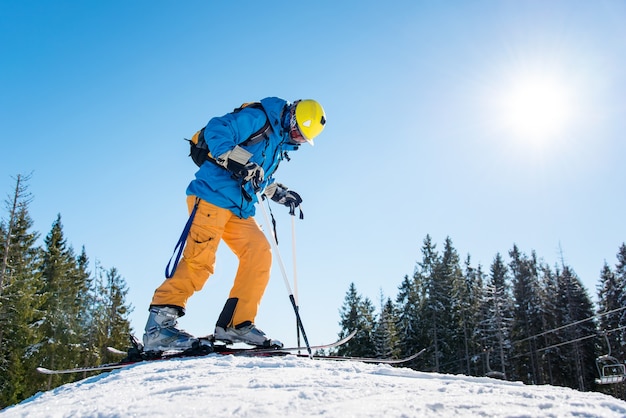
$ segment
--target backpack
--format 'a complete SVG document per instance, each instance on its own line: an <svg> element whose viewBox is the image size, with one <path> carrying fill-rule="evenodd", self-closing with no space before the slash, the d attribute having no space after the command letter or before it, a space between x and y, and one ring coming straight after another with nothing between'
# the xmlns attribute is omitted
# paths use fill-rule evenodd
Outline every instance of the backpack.
<svg viewBox="0 0 626 418"><path fill-rule="evenodd" d="M215 162L214 158L210 153L204 137L205 128L203 128L194 134L190 140L186 139L190 145L190 156L195 164L199 167L207 160ZM260 102L253 102L251 103L245 103L241 106L233 110L233 113L237 113L247 107L260 109L265 113L266 119L266 124L240 144L244 146L249 145L253 145L268 138L272 128L268 116Z"/></svg>

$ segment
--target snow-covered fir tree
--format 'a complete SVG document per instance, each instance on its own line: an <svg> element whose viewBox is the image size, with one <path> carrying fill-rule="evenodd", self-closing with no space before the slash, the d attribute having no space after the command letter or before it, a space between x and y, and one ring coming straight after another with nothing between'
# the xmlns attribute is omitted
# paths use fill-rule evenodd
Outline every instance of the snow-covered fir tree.
<svg viewBox="0 0 626 418"><path fill-rule="evenodd" d="M484 348L484 331L482 324L485 318L485 312L483 308L483 304L485 289L485 275L480 264L476 267L472 266L470 254L465 259L464 278L468 291L468 299L467 303L470 315L471 325L469 326L471 347L470 356L470 375L485 375L489 372L486 361L487 360Z"/></svg>
<svg viewBox="0 0 626 418"><path fill-rule="evenodd" d="M337 348L338 355L357 356L375 356L376 352L373 335L376 319L374 306L369 298L363 298L357 291L355 284L351 283L340 312L340 324L341 328L340 337L343 338L356 329L357 331L356 335L347 343Z"/></svg>
<svg viewBox="0 0 626 418"><path fill-rule="evenodd" d="M29 213L29 205L32 199L28 191L29 176L17 175L15 191L6 202L7 218L0 221L0 251L2 255L0 273L0 409L33 394L31 383L34 367L28 348L34 340L32 323L39 304L39 299L36 294L39 284L38 266L40 259L37 245L38 233L32 231L33 222Z"/></svg>
<svg viewBox="0 0 626 418"><path fill-rule="evenodd" d="M561 376L555 376L557 385L567 386L584 391L592 388L595 375L595 350L594 341L586 337L595 335L596 330L595 321L589 319L594 317L593 305L579 278L569 266L565 265L557 272L558 292L556 305L561 309L557 309L558 322L563 327L560 333L561 340L570 343L557 348L559 351Z"/></svg>
<svg viewBox="0 0 626 418"><path fill-rule="evenodd" d="M536 336L544 331L542 320L542 305L540 287L538 277L538 264L534 254L530 258L519 251L515 245L509 253L511 259L509 266L512 277L512 285L514 301L513 320L511 332L511 337L514 342L512 355L517 359L512 365L511 378L533 384L543 384L539 367L539 354L537 350L540 346Z"/></svg>
<svg viewBox="0 0 626 418"><path fill-rule="evenodd" d="M618 290L615 291L618 298L618 306L622 307L626 307L626 244L622 243L617 254L617 263L615 267L615 279ZM626 335L622 330L621 335L621 339L618 341L619 345L619 350L617 353L619 357L626 360ZM619 320L617 324L619 328L623 330L626 329L626 310L622 310L620 313Z"/></svg>
<svg viewBox="0 0 626 418"><path fill-rule="evenodd" d="M413 281L420 299L419 302L420 340L424 346L432 347L428 355L421 359L420 365L427 370L441 371L440 363L448 349L448 343L443 335L442 327L446 319L438 314L445 313L446 305L440 301L440 296L445 298L444 284L438 280L440 257L436 250L436 246L429 235L427 235L422 246L422 261L418 262L413 275Z"/></svg>
<svg viewBox="0 0 626 418"><path fill-rule="evenodd" d="M480 325L483 333L482 344L487 356L487 373L499 372L500 377L506 377L507 373L508 358L511 347L510 335L513 318L513 305L508 274L508 270L500 253L497 253L490 267L490 275L484 291L482 302L484 315Z"/></svg>
<svg viewBox="0 0 626 418"><path fill-rule="evenodd" d="M598 296L599 326L600 335L605 335L611 347L617 350L622 347L622 332L616 332L620 327L621 309L623 305L620 304L621 296L624 292L623 285L617 280L617 276L611 269L607 262L605 262L601 271L600 280L597 291ZM622 354L617 351L613 354ZM607 352L609 351L607 346Z"/></svg>
<svg viewBox="0 0 626 418"><path fill-rule="evenodd" d="M86 278L86 273L80 270L72 247L68 244L64 235L60 215L58 215L49 233L45 239L45 247L41 269L42 286L39 292L43 303L37 330L40 338L36 357L42 365L53 367L75 367L79 365L79 357L82 350L81 344L83 335L80 329L80 319L77 314L82 306L80 299L86 294L87 283L83 283ZM51 376L41 388L48 389L57 385L71 380L72 376Z"/></svg>
<svg viewBox="0 0 626 418"><path fill-rule="evenodd" d="M114 267L106 271L99 263L96 268L96 275L91 293L93 300L89 313L91 317L90 332L93 343L92 347L99 362L109 362L117 360L105 347L126 347L129 343L130 325L128 317L133 309L126 299L128 288L125 280Z"/></svg>
<svg viewBox="0 0 626 418"><path fill-rule="evenodd" d="M559 300L560 286L558 275L546 264L538 266L539 282L539 290L542 309L541 310L541 323L542 327L545 332L535 337L541 350L539 358L542 382L553 383L560 374L559 367L560 362L559 355L559 348L564 341L557 332L549 332L552 330L558 330L563 325L560 313Z"/></svg>
<svg viewBox="0 0 626 418"><path fill-rule="evenodd" d="M598 306L599 351L604 356L609 354L618 360L624 361L626 357L626 340L624 331L626 326L626 246L623 242L617 253L617 263L614 271L605 260L600 276L600 280L597 288ZM626 386L621 384L603 388L602 391L622 399L626 399Z"/></svg>
<svg viewBox="0 0 626 418"><path fill-rule="evenodd" d="M398 358L399 354L398 335L396 327L397 319L397 315L394 304L389 297L385 302L382 293L381 296L381 304L380 313L378 316L373 333L373 337L376 353L376 357L381 358Z"/></svg>
<svg viewBox="0 0 626 418"><path fill-rule="evenodd" d="M601 271L599 284L597 288L599 319L599 332L608 339L608 343L611 347L605 347L605 351L611 351L614 356L621 358L626 358L626 341L623 330L626 326L626 317L625 313L626 301L626 245L622 244L617 255L618 262L614 271L605 260L605 262Z"/></svg>
<svg viewBox="0 0 626 418"><path fill-rule="evenodd" d="M398 338L398 354L403 357L412 354L419 347L423 347L424 342L423 338L422 327L419 315L420 313L420 296L413 278L409 278L407 274L399 287L395 302L396 320L396 330Z"/></svg>

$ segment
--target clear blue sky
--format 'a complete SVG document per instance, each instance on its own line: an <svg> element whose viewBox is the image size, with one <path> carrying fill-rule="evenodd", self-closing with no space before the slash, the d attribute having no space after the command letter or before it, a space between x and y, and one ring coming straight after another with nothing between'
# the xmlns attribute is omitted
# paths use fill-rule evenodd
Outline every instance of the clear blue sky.
<svg viewBox="0 0 626 418"><path fill-rule="evenodd" d="M276 2L136 1L36 1L0 0L0 190L9 195L14 185L11 175L33 173L29 188L35 199L30 207L36 230L46 235L59 212L67 238L77 251L84 245L91 260L117 267L130 286L129 300L136 308L130 319L138 335L143 331L147 307L186 220L185 189L195 171L182 137L189 137L214 115L221 115L246 102L269 96L318 99L326 108L328 125L313 147L304 147L278 169L277 179L302 194L306 219L296 223L298 290L303 321L312 343L332 341L339 331L338 312L351 281L360 293L378 303L380 293L393 298L405 274L412 274L425 236L430 234L440 250L449 235L463 260L468 254L487 271L496 253L507 255L515 242L525 254L535 250L542 260L554 266L564 257L594 296L604 260L613 266L618 248L625 240L626 116L626 1L360 1ZM211 333L232 282L237 262L225 246L219 251L216 275L191 300L180 326L195 334ZM279 270L275 268L256 323L272 337L295 343L294 317ZM284 207L273 206L279 227L281 253L291 277L291 221Z"/></svg>

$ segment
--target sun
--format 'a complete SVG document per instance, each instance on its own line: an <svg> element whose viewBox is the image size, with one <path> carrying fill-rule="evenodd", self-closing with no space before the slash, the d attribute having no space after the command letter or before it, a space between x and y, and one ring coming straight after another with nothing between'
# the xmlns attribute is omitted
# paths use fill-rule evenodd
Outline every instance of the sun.
<svg viewBox="0 0 626 418"><path fill-rule="evenodd" d="M517 74L509 79L501 88L499 104L500 122L506 133L524 142L539 145L561 138L567 131L573 120L573 106L574 102L572 92L562 78L549 74Z"/></svg>

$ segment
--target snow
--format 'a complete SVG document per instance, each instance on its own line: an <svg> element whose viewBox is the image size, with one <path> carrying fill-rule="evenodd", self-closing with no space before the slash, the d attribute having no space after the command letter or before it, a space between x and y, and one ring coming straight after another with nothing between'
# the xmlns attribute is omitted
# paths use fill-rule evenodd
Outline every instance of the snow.
<svg viewBox="0 0 626 418"><path fill-rule="evenodd" d="M224 417L298 417L315 416L338 417L626 417L626 402L596 392L579 392L571 389L547 386L533 386L493 379L420 372L410 369L356 362L312 360L295 356L259 358L211 355L203 358L176 359L138 364L92 377L39 394L1 412L0 417L180 417L201 416Z"/></svg>

